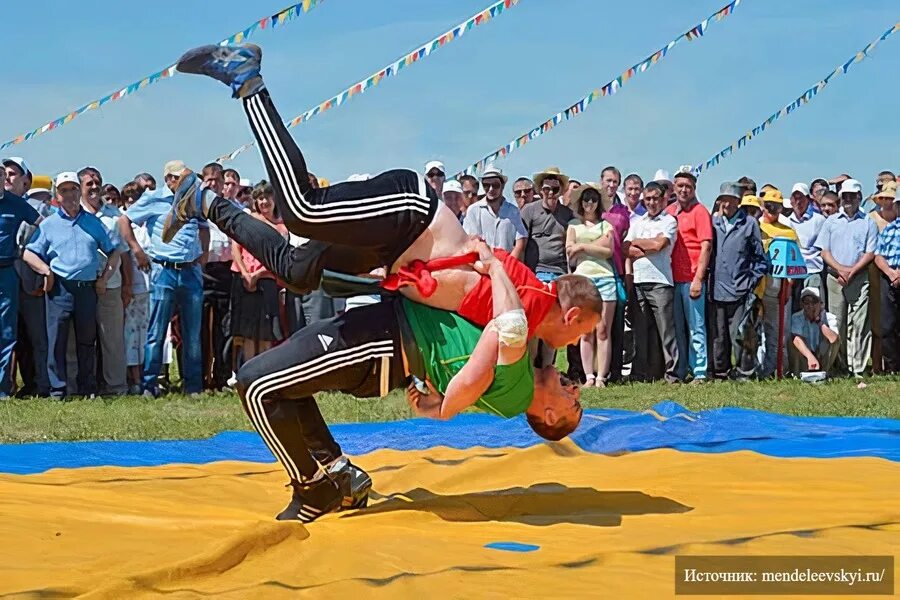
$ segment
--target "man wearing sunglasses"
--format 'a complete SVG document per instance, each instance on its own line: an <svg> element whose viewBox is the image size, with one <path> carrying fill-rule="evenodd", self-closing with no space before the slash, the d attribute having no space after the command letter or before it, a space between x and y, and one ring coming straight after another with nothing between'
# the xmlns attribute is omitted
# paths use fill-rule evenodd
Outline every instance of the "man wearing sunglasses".
<svg viewBox="0 0 900 600"><path fill-rule="evenodd" d="M503 190L507 182L507 176L498 168L489 165L483 173L481 179L486 195L484 199L478 201L469 208L464 219L463 227L467 234L482 238L493 249L503 249L518 259L523 258L527 235L519 210L516 205L505 199Z"/></svg>
<svg viewBox="0 0 900 600"><path fill-rule="evenodd" d="M516 203L520 211L524 209L526 205L533 203L535 200L535 186L532 180L524 176L517 179L513 186L513 191Z"/></svg>
<svg viewBox="0 0 900 600"><path fill-rule="evenodd" d="M446 179L445 168L442 162L434 160L425 164L425 174L427 183L435 192L440 198L443 191L443 186Z"/></svg>
<svg viewBox="0 0 900 600"><path fill-rule="evenodd" d="M462 214L464 216L470 206L478 201L479 187L479 183L477 178L472 175L465 174L458 178L458 180L462 187L463 198L462 201Z"/></svg>
<svg viewBox="0 0 900 600"><path fill-rule="evenodd" d="M541 200L525 205L521 213L523 223L528 234L523 262L536 273L539 280L545 283L551 283L567 272L567 262L565 250L567 226L574 217L572 210L560 201L569 183L569 178L556 167L550 167L534 175L534 184L540 190ZM552 364L555 350L543 344L540 351L542 360L541 364Z"/></svg>
<svg viewBox="0 0 900 600"><path fill-rule="evenodd" d="M562 195L568 186L569 178L556 167L550 167L534 176L534 181L541 194L541 200L525 206L521 213L522 220L528 235L524 262L535 272L541 281L548 283L554 280L567 271L565 248L566 227L574 217L572 210L561 202Z"/></svg>

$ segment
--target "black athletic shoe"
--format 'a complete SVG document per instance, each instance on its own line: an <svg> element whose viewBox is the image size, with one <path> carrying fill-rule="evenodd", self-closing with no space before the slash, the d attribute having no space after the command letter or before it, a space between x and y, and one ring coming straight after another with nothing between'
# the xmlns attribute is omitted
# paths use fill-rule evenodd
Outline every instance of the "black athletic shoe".
<svg viewBox="0 0 900 600"><path fill-rule="evenodd" d="M293 483L293 496L287 507L276 516L276 520L298 520L304 523L309 523L328 513L340 510L342 505L343 495L335 481L327 477L323 477L317 481L307 484Z"/></svg>
<svg viewBox="0 0 900 600"><path fill-rule="evenodd" d="M367 505L369 493L372 486L372 481L369 475L359 467L353 464L348 460L344 460L343 465L333 471L329 470L329 475L335 480L342 495L342 501L341 510L349 510L363 508Z"/></svg>
<svg viewBox="0 0 900 600"><path fill-rule="evenodd" d="M185 73L206 75L227 85L233 90L233 97L237 98L241 93L241 88L248 82L252 80L259 80L261 63L262 51L260 47L253 44L247 44L242 46L228 46L210 45L198 47L187 52L177 61L176 68L179 72Z"/></svg>

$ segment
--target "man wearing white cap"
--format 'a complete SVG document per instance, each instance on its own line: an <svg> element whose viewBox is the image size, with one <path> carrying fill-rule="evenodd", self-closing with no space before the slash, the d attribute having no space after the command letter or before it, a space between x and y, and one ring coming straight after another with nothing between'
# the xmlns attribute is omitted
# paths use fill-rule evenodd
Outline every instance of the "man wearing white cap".
<svg viewBox="0 0 900 600"><path fill-rule="evenodd" d="M667 204L674 201L674 185L668 171L663 169L658 169L654 175L654 181L663 185L666 187L666 198Z"/></svg>
<svg viewBox="0 0 900 600"><path fill-rule="evenodd" d="M441 196L446 178L444 163L434 160L425 164L425 172L426 180L439 196Z"/></svg>
<svg viewBox="0 0 900 600"><path fill-rule="evenodd" d="M808 287L814 287L820 290L820 298L826 299L825 277L823 271L824 265L821 255L821 250L815 246L815 242L827 218L814 210L809 191L805 183L798 183L793 186L790 201L792 212L788 218L788 225L796 232L801 250L807 269L807 275L800 286L796 286L798 290ZM800 301L799 292L795 297L794 305L799 307Z"/></svg>
<svg viewBox="0 0 900 600"><path fill-rule="evenodd" d="M16 237L22 224L36 225L40 220L39 213L20 196L5 190L0 190L0 398L8 397L12 391L11 365L13 353L17 342L18 324L19 278L14 264L19 255L19 250L16 243Z"/></svg>
<svg viewBox="0 0 900 600"><path fill-rule="evenodd" d="M869 359L871 348L871 329L868 316L869 300L869 283L867 266L873 259L878 232L876 224L859 210L862 196L860 183L852 178L842 182L840 197L843 210L829 217L823 225L815 244L822 252L822 257L827 269L828 308L837 318L841 344L839 358L855 377L861 377Z"/></svg>
<svg viewBox="0 0 900 600"><path fill-rule="evenodd" d="M49 395L49 382L47 374L47 338L43 279L18 257L13 264L20 281L18 296L18 334L15 348L16 360L23 384L17 392L18 397L45 396ZM54 212L50 204L50 191L46 190L47 198L42 200L40 192L28 189L33 185L33 175L26 161L20 157L10 157L2 160L6 176L5 191L11 195L20 196L36 211L42 220ZM35 225L24 222L20 225L16 238L19 257L36 229Z"/></svg>
<svg viewBox="0 0 900 600"><path fill-rule="evenodd" d="M47 298L48 375L51 396L61 398L66 397L68 376L66 356L70 323L74 324L78 370L77 379L77 394L91 396L96 393L96 351L98 295L106 293L107 282L119 267L121 250L111 241L109 232L100 219L83 209L80 203L81 182L75 172L59 173L56 182L56 188L59 211L41 222L36 234L26 248L23 258L30 267L45 278L44 288ZM107 257L106 265L101 269L98 251Z"/></svg>
<svg viewBox="0 0 900 600"><path fill-rule="evenodd" d="M806 286L801 293L801 310L793 313L790 322L791 343L788 347L791 368L794 373L800 373L808 371L829 371L838 353L838 324L835 315L826 311L821 301L818 288Z"/></svg>
<svg viewBox="0 0 900 600"><path fill-rule="evenodd" d="M444 202L457 217L461 224L464 218L463 207L463 192L461 184L455 180L443 182L442 198Z"/></svg>
<svg viewBox="0 0 900 600"><path fill-rule="evenodd" d="M484 187L486 196L469 207L463 223L464 230L467 234L481 237L492 248L499 248L511 253L516 258L521 259L523 256L527 235L519 210L516 205L506 200L503 194L503 189L508 179L499 168L488 166L481 176L481 182Z"/></svg>
<svg viewBox="0 0 900 600"><path fill-rule="evenodd" d="M236 198L237 202L245 208L250 208L252 204L252 199L251 195L252 189L252 183L250 179L246 178L241 178L239 181L239 187Z"/></svg>
<svg viewBox="0 0 900 600"><path fill-rule="evenodd" d="M900 219L894 218L880 233L876 244L875 261L880 279L880 292L881 308L880 331L882 346L884 373L900 373ZM876 201L881 202L892 199L894 211L900 211L900 197L897 193L897 185L893 182L885 182L881 191L874 195Z"/></svg>

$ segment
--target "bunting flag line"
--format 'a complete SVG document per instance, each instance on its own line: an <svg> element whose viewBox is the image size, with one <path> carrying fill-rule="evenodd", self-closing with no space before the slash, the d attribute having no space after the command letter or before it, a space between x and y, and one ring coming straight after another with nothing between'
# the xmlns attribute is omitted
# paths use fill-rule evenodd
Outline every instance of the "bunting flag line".
<svg viewBox="0 0 900 600"><path fill-rule="evenodd" d="M0 150L25 142L39 135L49 132L69 123L78 116L86 112L98 109L111 101L120 100L150 85L171 77L177 73L174 63L165 68L92 102L86 104L62 117L49 122L29 132L20 135L0 145ZM239 44L246 40L259 30L274 29L281 26L321 4L325 0L304 0L286 8L273 15L261 18L242 30L221 41L219 45Z"/></svg>
<svg viewBox="0 0 900 600"><path fill-rule="evenodd" d="M589 105L600 98L616 94L623 85L639 73L643 73L664 58L675 45L684 40L691 41L701 38L712 21L719 22L734 12L742 0L734 0L717 11L643 60L626 70L620 75L599 88L592 91L586 96L567 108L473 164L455 176L476 173L498 158L504 158L514 151L560 124L584 112Z"/></svg>
<svg viewBox="0 0 900 600"><path fill-rule="evenodd" d="M900 23L897 23L832 71L823 79L805 91L790 103L773 114L760 124L748 131L735 142L722 150L711 158L693 169L694 174L697 175L718 165L721 161L749 143L752 139L760 134L777 121L780 117L788 115L809 102L836 77L847 73L851 66L867 58L879 43L885 40L894 33L900 30Z"/></svg>
<svg viewBox="0 0 900 600"><path fill-rule="evenodd" d="M482 25L499 16L506 10L517 5L520 0L500 0L435 38L362 80L285 123L288 128L293 128L332 108L340 106L349 99L374 87L387 78L398 75L400 71L429 56L432 52L457 39L475 27ZM220 163L233 160L243 152L255 146L255 141L243 145L229 153L223 155L215 160Z"/></svg>

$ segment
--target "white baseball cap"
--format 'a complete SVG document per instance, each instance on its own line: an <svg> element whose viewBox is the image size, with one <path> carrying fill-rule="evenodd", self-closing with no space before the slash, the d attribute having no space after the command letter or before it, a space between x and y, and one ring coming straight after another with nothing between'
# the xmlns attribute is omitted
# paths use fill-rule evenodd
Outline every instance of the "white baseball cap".
<svg viewBox="0 0 900 600"><path fill-rule="evenodd" d="M658 169L655 174L653 181L657 182L661 182L663 181L671 183L672 181L669 172L663 169Z"/></svg>
<svg viewBox="0 0 900 600"><path fill-rule="evenodd" d="M445 166L441 161L434 160L426 163L425 168L425 174L429 173L433 169L437 169L442 173L446 173Z"/></svg>
<svg viewBox="0 0 900 600"><path fill-rule="evenodd" d="M42 187L34 187L29 189L27 193L29 197L39 194L44 193L52 195L52 190Z"/></svg>
<svg viewBox="0 0 900 600"><path fill-rule="evenodd" d="M806 297L815 297L816 299L820 299L820 292L818 288L814 287L805 287L801 292L801 300Z"/></svg>
<svg viewBox="0 0 900 600"><path fill-rule="evenodd" d="M792 188L791 193L792 194L799 192L805 196L809 196L810 192L809 186L805 183L799 182L801 183L795 183Z"/></svg>
<svg viewBox="0 0 900 600"><path fill-rule="evenodd" d="M847 179L841 184L840 191L841 194L846 193L860 193L862 190L860 182L854 179Z"/></svg>
<svg viewBox="0 0 900 600"><path fill-rule="evenodd" d="M23 174L23 175L27 175L31 173L30 168L23 157L7 157L2 160L2 164L5 166L9 164L15 164Z"/></svg>
<svg viewBox="0 0 900 600"><path fill-rule="evenodd" d="M238 184L242 187L251 187L251 181L247 178L241 178Z"/></svg>
<svg viewBox="0 0 900 600"><path fill-rule="evenodd" d="M444 182L443 187L443 193L447 193L450 192L462 194L463 192L461 185L457 180L449 180Z"/></svg>
<svg viewBox="0 0 900 600"><path fill-rule="evenodd" d="M62 172L57 175L55 183L57 189L63 184L68 183L72 183L80 187L80 181L76 172Z"/></svg>

